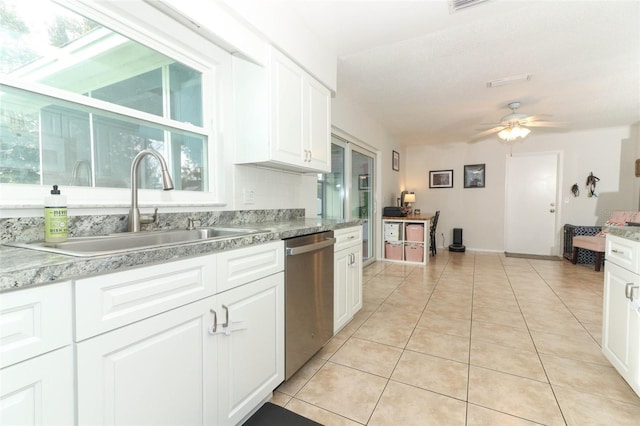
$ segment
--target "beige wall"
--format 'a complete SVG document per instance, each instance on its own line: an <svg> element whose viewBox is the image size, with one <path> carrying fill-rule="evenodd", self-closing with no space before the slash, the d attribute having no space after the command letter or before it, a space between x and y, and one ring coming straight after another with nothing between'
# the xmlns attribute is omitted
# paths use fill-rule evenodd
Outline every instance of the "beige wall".
<svg viewBox="0 0 640 426"><path fill-rule="evenodd" d="M437 244L443 246L443 233L446 247L451 243L453 227L463 228L464 244L470 249L494 251L504 251L505 173L506 158L509 153L538 152L560 152L561 162L560 171L559 210L561 226L567 223L587 225L602 224L608 217L611 210L637 209L638 199L638 185L633 183L632 153L637 151L637 140L628 127L554 134L533 133L524 141L509 145L492 138L473 144L464 143L441 146L414 146L406 148L405 163L407 189L416 191L417 201L415 207L428 211L440 210ZM464 189L462 179L463 165L486 163L486 187L481 189ZM454 169L454 189L428 189L428 171L442 169ZM590 171L600 178L596 188L597 198L588 198L585 183ZM579 185L581 193L577 199L571 195L570 188L575 182Z"/></svg>

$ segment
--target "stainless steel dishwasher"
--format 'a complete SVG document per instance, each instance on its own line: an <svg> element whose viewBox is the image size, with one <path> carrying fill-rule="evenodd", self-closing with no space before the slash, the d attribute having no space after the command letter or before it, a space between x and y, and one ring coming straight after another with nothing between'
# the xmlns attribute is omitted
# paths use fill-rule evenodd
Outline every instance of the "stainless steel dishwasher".
<svg viewBox="0 0 640 426"><path fill-rule="evenodd" d="M333 336L334 250L335 239L332 231L285 239L285 380L287 380L315 354Z"/></svg>

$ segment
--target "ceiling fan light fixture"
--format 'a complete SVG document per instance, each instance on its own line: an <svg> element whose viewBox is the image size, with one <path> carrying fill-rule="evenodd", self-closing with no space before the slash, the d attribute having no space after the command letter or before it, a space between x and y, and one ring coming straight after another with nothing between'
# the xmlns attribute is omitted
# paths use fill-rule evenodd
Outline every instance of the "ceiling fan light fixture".
<svg viewBox="0 0 640 426"><path fill-rule="evenodd" d="M514 125L504 129L498 133L499 138L506 141L513 141L519 138L523 139L529 135L530 129L523 127L518 124Z"/></svg>

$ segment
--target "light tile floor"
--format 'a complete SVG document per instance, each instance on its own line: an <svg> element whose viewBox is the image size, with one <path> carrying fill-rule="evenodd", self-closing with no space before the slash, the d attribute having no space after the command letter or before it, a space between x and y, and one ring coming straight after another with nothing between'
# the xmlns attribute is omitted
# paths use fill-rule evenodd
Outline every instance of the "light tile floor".
<svg viewBox="0 0 640 426"><path fill-rule="evenodd" d="M276 390L272 401L325 425L636 425L640 424L640 400L600 352L603 275L584 265L573 265L569 262L508 258L498 254L440 252L424 267L378 262L364 268L364 306L352 321L295 375Z"/></svg>

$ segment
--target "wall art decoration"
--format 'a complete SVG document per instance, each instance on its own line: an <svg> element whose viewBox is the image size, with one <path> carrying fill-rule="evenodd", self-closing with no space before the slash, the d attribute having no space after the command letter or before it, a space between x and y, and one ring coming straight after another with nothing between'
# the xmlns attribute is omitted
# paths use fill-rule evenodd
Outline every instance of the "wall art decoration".
<svg viewBox="0 0 640 426"><path fill-rule="evenodd" d="M464 188L485 188L485 164L476 164L474 165L464 165Z"/></svg>
<svg viewBox="0 0 640 426"><path fill-rule="evenodd" d="M453 188L453 170L437 170L435 171L429 171L429 188Z"/></svg>

